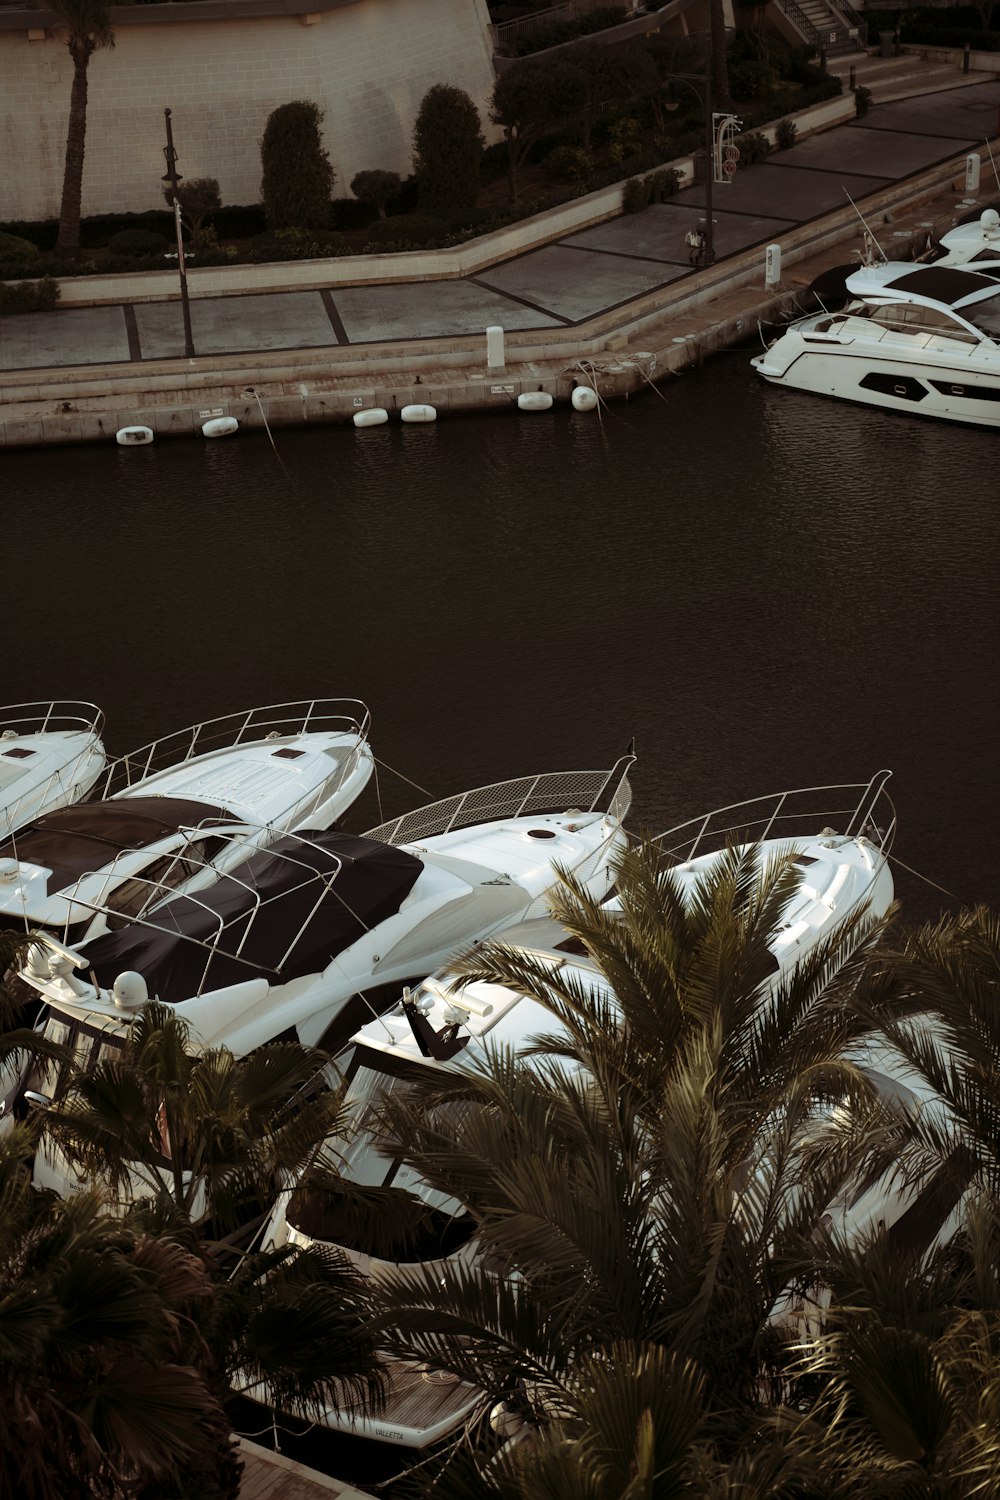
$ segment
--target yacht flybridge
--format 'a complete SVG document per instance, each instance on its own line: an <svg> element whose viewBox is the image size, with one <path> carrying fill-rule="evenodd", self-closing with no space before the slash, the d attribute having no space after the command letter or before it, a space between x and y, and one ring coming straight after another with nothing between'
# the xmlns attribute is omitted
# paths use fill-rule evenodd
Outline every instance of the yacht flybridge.
<svg viewBox="0 0 1000 1500"><path fill-rule="evenodd" d="M416 982L463 948L547 909L547 895L559 869L571 870L599 900L612 889L614 858L626 845L623 821L630 803L629 754L610 771L545 774L453 796L358 837L337 830L286 835L266 849L247 853L205 888L172 898L74 950L40 933L19 976L48 1003L39 1025L72 1026L103 1046L124 1037L138 1006L151 997L167 1003L188 1023L196 1048L224 1045L239 1056L294 1028L301 1042L337 1052L361 1024L397 999L404 982Z"/></svg>
<svg viewBox="0 0 1000 1500"><path fill-rule="evenodd" d="M263 1236L265 1245L330 1245L349 1257L366 1275L389 1281L401 1266L421 1265L430 1272L476 1256L475 1220L463 1205L434 1188L380 1146L377 1127L379 1100L410 1082L452 1070L476 1070L491 1050L523 1056L537 1035L554 1036L560 1030L554 1014L537 1001L498 984L474 981L459 989L447 969L418 986L399 1006L357 1032L346 1069L343 1134L326 1142L318 1158L319 1175L291 1185L278 1199ZM890 773L882 770L866 784L807 788L728 806L688 821L660 835L665 848L679 860L675 873L690 886L733 840L755 842L762 866L777 854L791 856L799 878L772 949L774 964L771 993L805 954L847 917L865 907L874 918L885 915L894 896L888 857L897 820L886 787ZM456 1429L483 1401L482 1392L396 1359L385 1358L390 1396L377 1418L367 1417L348 1397L321 1418L331 1429L422 1450ZM610 984L578 942L548 916L511 926L501 935L505 947L518 947L562 979L614 1003ZM356 1219L340 1210L336 1181L385 1188L399 1206L398 1218L387 1207L377 1234L360 1238Z"/></svg>
<svg viewBox="0 0 1000 1500"><path fill-rule="evenodd" d="M86 796L104 771L107 759L101 737L105 715L92 704L72 701L52 701L0 707L0 840L40 815L72 804Z"/></svg>
<svg viewBox="0 0 1000 1500"><path fill-rule="evenodd" d="M940 268L962 266L975 271L1000 276L1000 214L996 209L990 208L983 211L978 218L960 224L942 235L940 239L919 258L921 263L935 265Z"/></svg>
<svg viewBox="0 0 1000 1500"><path fill-rule="evenodd" d="M367 739L370 715L357 700L316 700L261 708L201 723L156 741L109 765L97 790L101 799L41 813L0 843L0 926L50 927L70 945L116 925L177 892L210 883L216 872L238 862L250 848L265 847L282 834L302 828L326 828L346 811L366 786L374 765Z"/></svg>
<svg viewBox="0 0 1000 1500"><path fill-rule="evenodd" d="M861 267L846 277L847 306L837 313L823 311L794 321L765 351L750 362L770 383L890 409L989 427L1000 427L1000 279L964 267L888 263Z"/></svg>

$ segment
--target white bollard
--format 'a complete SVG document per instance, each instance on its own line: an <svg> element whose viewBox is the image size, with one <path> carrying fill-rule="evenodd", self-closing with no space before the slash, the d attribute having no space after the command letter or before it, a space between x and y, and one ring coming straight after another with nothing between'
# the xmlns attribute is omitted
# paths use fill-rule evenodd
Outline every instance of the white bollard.
<svg viewBox="0 0 1000 1500"><path fill-rule="evenodd" d="M489 369L505 370L505 350L504 329L499 326L491 326L486 329L487 349L487 365Z"/></svg>
<svg viewBox="0 0 1000 1500"><path fill-rule="evenodd" d="M974 196L978 194L980 186L981 157L979 153L973 152L967 155L966 159L965 182L965 190L966 196Z"/></svg>
<svg viewBox="0 0 1000 1500"><path fill-rule="evenodd" d="M776 288L781 282L781 247L777 244L771 244L766 247L765 260L765 288Z"/></svg>

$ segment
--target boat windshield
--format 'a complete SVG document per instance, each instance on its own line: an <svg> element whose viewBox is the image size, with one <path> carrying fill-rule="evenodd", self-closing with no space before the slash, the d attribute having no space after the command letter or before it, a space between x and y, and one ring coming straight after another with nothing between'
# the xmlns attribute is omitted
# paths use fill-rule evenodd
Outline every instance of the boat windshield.
<svg viewBox="0 0 1000 1500"><path fill-rule="evenodd" d="M1000 343L1000 291L996 294L964 309L964 316L991 339Z"/></svg>
<svg viewBox="0 0 1000 1500"><path fill-rule="evenodd" d="M324 1147L320 1173L294 1190L287 1212L289 1224L311 1237L387 1261L409 1263L438 1259L453 1253L473 1235L474 1221L457 1200L434 1188L410 1167L384 1150L380 1120L381 1106L388 1097L405 1092L420 1076L437 1077L437 1071L408 1063L405 1071L382 1069L375 1054L365 1049L364 1060L355 1068L344 1101L345 1120L341 1132ZM378 1196L365 1201L364 1189L378 1189ZM444 1105L449 1113L464 1106Z"/></svg>

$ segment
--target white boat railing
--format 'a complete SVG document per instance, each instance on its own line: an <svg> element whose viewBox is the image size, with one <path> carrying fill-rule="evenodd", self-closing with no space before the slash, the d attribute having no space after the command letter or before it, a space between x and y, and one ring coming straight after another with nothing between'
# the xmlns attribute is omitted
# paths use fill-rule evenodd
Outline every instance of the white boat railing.
<svg viewBox="0 0 1000 1500"><path fill-rule="evenodd" d="M110 763L95 797L106 798L116 795L155 773L181 765L195 757L250 741L294 737L305 733L354 734L361 740L366 740L370 729L370 714L364 703L355 699L317 699L259 707L206 720L162 737Z"/></svg>
<svg viewBox="0 0 1000 1500"><path fill-rule="evenodd" d="M0 707L0 739L26 735L54 732L85 731L99 738L104 729L105 714L93 704L74 700L54 700L50 702L27 703Z"/></svg>
<svg viewBox="0 0 1000 1500"><path fill-rule="evenodd" d="M893 772L881 769L866 783L850 783L792 789L727 805L681 823L659 834L656 840L681 864L729 844L818 835L827 828L846 837L864 837L880 852L888 856L896 829L896 811L886 787Z"/></svg>
<svg viewBox="0 0 1000 1500"><path fill-rule="evenodd" d="M469 825L531 814L574 811L583 813L604 810L607 817L623 823L631 804L631 790L628 773L636 758L630 753L619 759L610 771L589 771L545 773L498 783L457 794L409 812L367 831L365 836L392 845L410 844Z"/></svg>

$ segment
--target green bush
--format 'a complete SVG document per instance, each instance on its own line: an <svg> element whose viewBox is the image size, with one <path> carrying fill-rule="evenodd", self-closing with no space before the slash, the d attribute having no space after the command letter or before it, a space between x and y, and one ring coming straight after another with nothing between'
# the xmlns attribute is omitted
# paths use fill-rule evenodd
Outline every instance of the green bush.
<svg viewBox="0 0 1000 1500"><path fill-rule="evenodd" d="M651 200L650 178L631 177L625 182L623 192L623 212L628 213L640 212L648 206Z"/></svg>
<svg viewBox="0 0 1000 1500"><path fill-rule="evenodd" d="M267 226L266 215L262 204L248 205L223 206L212 213L210 221L218 236L222 238L251 238L265 231Z"/></svg>
<svg viewBox="0 0 1000 1500"><path fill-rule="evenodd" d="M740 152L739 163L741 167L748 166L765 159L771 152L772 148L769 140L763 133L751 131L738 135L735 140Z"/></svg>
<svg viewBox="0 0 1000 1500"><path fill-rule="evenodd" d="M593 153L580 146L563 145L557 147L545 157L544 168L547 177L551 180L564 183L587 183L593 175L597 164Z"/></svg>
<svg viewBox="0 0 1000 1500"><path fill-rule="evenodd" d="M651 202L660 203L676 195L679 189L682 179L682 175L676 168L667 167L652 173L646 178L649 188Z"/></svg>
<svg viewBox="0 0 1000 1500"><path fill-rule="evenodd" d="M38 247L28 239L8 233L0 231L0 259L9 262L30 261L38 256Z"/></svg>
<svg viewBox="0 0 1000 1500"><path fill-rule="evenodd" d="M789 149L795 145L797 134L797 127L794 121L784 119L778 122L776 129L776 145L779 150Z"/></svg>
<svg viewBox="0 0 1000 1500"><path fill-rule="evenodd" d="M140 230L160 235L171 243L175 237L175 221L173 213L162 209L141 213L129 213L97 215L81 220L80 233L81 248L92 249L106 247L115 234L128 230Z"/></svg>
<svg viewBox="0 0 1000 1500"><path fill-rule="evenodd" d="M394 216L373 222L368 229L367 244L374 246L396 245L425 246L448 238L448 226L442 219L426 215L411 214L403 216Z"/></svg>
<svg viewBox="0 0 1000 1500"><path fill-rule="evenodd" d="M59 299L60 288L56 280L51 276L46 276L36 280L23 280L13 285L0 283L0 307L4 312L13 313L53 309Z"/></svg>
<svg viewBox="0 0 1000 1500"><path fill-rule="evenodd" d="M598 8L585 15L572 20L552 22L518 38L511 49L509 55L526 56L590 35L620 24L628 18L627 8L614 6Z"/></svg>
<svg viewBox="0 0 1000 1500"><path fill-rule="evenodd" d="M43 251L51 251L56 245L58 233L58 220L33 221L16 221L0 222L0 233L5 233L34 244L37 249Z"/></svg>
<svg viewBox="0 0 1000 1500"><path fill-rule="evenodd" d="M324 258L344 252L348 246L342 234L327 230L310 230L293 227L266 233L255 238L252 248L252 257L255 262L277 262Z"/></svg>
<svg viewBox="0 0 1000 1500"><path fill-rule="evenodd" d="M463 90L438 83L424 95L413 130L414 174L417 179L421 214L453 223L462 223L475 206L480 190L480 163L484 147L480 116L471 98Z"/></svg>
<svg viewBox="0 0 1000 1500"><path fill-rule="evenodd" d="M144 229L130 228L114 233L108 241L108 248L114 254L122 256L141 256L162 255L171 242L164 235Z"/></svg>
<svg viewBox="0 0 1000 1500"><path fill-rule="evenodd" d="M380 218L386 216L386 205L397 196L401 185L399 175L395 172L378 169L371 169L357 173L351 182L351 191L360 202L368 208L374 209Z"/></svg>
<svg viewBox="0 0 1000 1500"><path fill-rule="evenodd" d="M311 101L297 100L278 107L269 115L261 144L262 179L261 196L269 227L273 230L291 228L326 230L330 223L331 198L335 175L322 141L320 128L324 113Z"/></svg>
<svg viewBox="0 0 1000 1500"><path fill-rule="evenodd" d="M861 84L855 88L854 94L855 98L855 109L856 117L862 117L866 115L871 105L872 99L872 91Z"/></svg>

